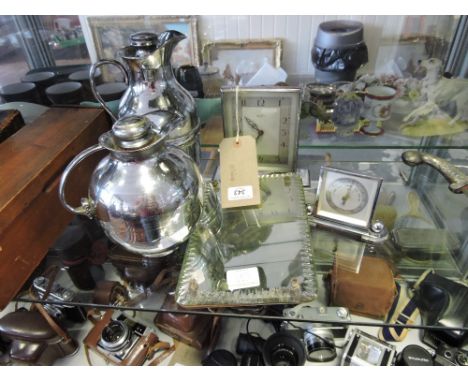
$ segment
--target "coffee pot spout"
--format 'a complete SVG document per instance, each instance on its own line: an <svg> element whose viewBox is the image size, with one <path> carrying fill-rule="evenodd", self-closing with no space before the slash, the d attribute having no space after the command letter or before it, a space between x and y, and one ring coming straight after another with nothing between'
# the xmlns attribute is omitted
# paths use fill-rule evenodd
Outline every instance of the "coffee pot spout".
<svg viewBox="0 0 468 382"><path fill-rule="evenodd" d="M188 37L186 35L180 32L173 30L169 30L159 34L158 39L158 48L172 44L172 46L174 46L178 43Z"/></svg>
<svg viewBox="0 0 468 382"><path fill-rule="evenodd" d="M173 30L168 30L158 35L158 41L157 50L164 50L163 54L162 54L164 62L169 62L170 58L175 47L179 42L187 38L187 36L180 32Z"/></svg>

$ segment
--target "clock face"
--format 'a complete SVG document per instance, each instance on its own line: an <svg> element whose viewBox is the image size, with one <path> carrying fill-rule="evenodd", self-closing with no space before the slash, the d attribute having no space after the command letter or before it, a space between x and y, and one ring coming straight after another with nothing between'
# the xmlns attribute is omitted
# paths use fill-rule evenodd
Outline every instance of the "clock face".
<svg viewBox="0 0 468 382"><path fill-rule="evenodd" d="M365 228L369 227L376 203L382 181L382 179L372 177L365 175L332 168L322 167L317 194L317 203L315 215L330 220L346 225Z"/></svg>
<svg viewBox="0 0 468 382"><path fill-rule="evenodd" d="M300 102L300 89L285 87L263 88L238 88L237 101L235 88L222 88L224 132L226 138L235 136L237 132L237 124L239 124L239 135L251 135L256 139L259 168L262 171L294 171L296 158Z"/></svg>

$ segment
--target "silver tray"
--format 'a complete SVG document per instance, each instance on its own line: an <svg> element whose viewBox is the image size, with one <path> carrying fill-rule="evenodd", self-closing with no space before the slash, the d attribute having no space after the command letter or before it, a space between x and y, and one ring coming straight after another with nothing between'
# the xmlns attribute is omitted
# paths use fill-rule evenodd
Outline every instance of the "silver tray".
<svg viewBox="0 0 468 382"><path fill-rule="evenodd" d="M273 304L295 304L311 301L316 298L317 290L316 274L312 262L312 248L301 178L297 174L286 173L259 176L262 202L260 206L221 210L221 226L219 230L208 229L200 223L189 240L176 290L176 302L185 307L228 307ZM258 282L243 284L233 283L233 275L244 275L254 272Z"/></svg>

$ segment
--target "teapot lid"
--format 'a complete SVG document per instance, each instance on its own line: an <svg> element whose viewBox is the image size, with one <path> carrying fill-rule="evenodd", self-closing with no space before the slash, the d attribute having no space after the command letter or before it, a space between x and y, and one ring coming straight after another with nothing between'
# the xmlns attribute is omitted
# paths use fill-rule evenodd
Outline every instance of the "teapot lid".
<svg viewBox="0 0 468 382"><path fill-rule="evenodd" d="M164 136L157 134L154 129L155 127L153 123L146 117L142 116L130 115L118 119L113 125L111 131L104 134L100 137L100 144L111 151L118 152L133 152L145 150L163 141Z"/></svg>
<svg viewBox="0 0 468 382"><path fill-rule="evenodd" d="M130 36L130 44L131 46L142 47L154 46L158 43L158 38L157 34L150 32L137 32L139 33L135 33Z"/></svg>

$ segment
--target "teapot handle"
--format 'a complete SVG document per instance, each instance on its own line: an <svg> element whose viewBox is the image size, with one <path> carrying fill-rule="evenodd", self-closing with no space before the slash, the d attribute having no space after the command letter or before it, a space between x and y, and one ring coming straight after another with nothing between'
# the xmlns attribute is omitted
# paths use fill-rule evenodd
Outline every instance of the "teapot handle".
<svg viewBox="0 0 468 382"><path fill-rule="evenodd" d="M95 210L94 201L88 197L89 198L82 198L80 207L75 208L71 206L66 202L65 195L65 184L71 170L78 164L87 157L97 152L106 149L99 144L97 144L86 149L76 156L66 167L64 171L60 180L59 189L59 197L61 202L66 209L71 212L75 214L84 215L91 219L94 217Z"/></svg>
<svg viewBox="0 0 468 382"><path fill-rule="evenodd" d="M95 63L91 66L89 75L90 79L90 84L91 90L94 96L106 111L110 115L114 122L119 118L114 115L110 109L102 98L97 91L94 78L96 72L98 68L104 65L114 65L118 67L124 75L125 82L128 87L129 81L129 77L126 69L123 64L116 60L110 59L105 59L99 61Z"/></svg>

